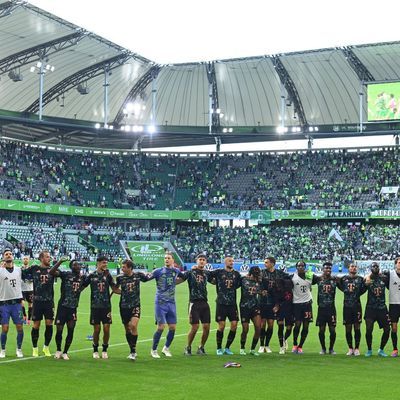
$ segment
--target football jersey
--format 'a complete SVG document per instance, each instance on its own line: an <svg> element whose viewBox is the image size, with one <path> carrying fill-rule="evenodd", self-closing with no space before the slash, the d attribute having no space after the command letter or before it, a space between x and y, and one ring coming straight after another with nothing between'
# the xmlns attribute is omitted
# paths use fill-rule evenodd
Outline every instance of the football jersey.
<svg viewBox="0 0 400 400"><path fill-rule="evenodd" d="M241 278L241 294L240 307L251 309L253 309L259 306L259 295L261 288L260 283L246 276Z"/></svg>
<svg viewBox="0 0 400 400"><path fill-rule="evenodd" d="M304 279L300 277L297 273L294 273L293 278L292 276L293 288L293 302L294 304L305 303L312 301L311 287L312 283L310 280Z"/></svg>
<svg viewBox="0 0 400 400"><path fill-rule="evenodd" d="M109 273L99 272L96 270L85 277L82 286L84 288L90 284L91 292L91 308L111 308L110 293L110 287L114 287L115 284L110 274Z"/></svg>
<svg viewBox="0 0 400 400"><path fill-rule="evenodd" d="M23 292L29 292L33 291L33 281L31 276L27 276L22 280L21 284L21 288ZM24 268L23 266L22 269L23 270L29 268L29 267Z"/></svg>
<svg viewBox="0 0 400 400"><path fill-rule="evenodd" d="M79 299L80 299L81 287L83 281L83 277L79 274L74 273L71 271L59 271L59 276L61 280L61 293L60 297L59 302L62 306L69 308L74 308L78 307Z"/></svg>
<svg viewBox="0 0 400 400"><path fill-rule="evenodd" d="M217 297L216 301L218 304L229 305L236 305L236 290L240 287L241 281L241 277L238 271L233 270L229 271L225 269L217 269L210 273L213 284L215 281L217 292Z"/></svg>
<svg viewBox="0 0 400 400"><path fill-rule="evenodd" d="M17 267L13 267L12 271L6 268L0 268L0 301L4 301L18 299L22 299L21 280L21 268Z"/></svg>
<svg viewBox="0 0 400 400"><path fill-rule="evenodd" d="M389 274L389 304L400 304L400 278L394 269Z"/></svg>
<svg viewBox="0 0 400 400"><path fill-rule="evenodd" d="M133 272L131 276L125 275L121 275L117 276L116 281L116 286L121 288L121 295L119 304L121 308L125 308L129 309L131 308L140 307L140 281L145 282L150 279L144 274L140 272L137 273Z"/></svg>
<svg viewBox="0 0 400 400"><path fill-rule="evenodd" d="M150 274L150 279L155 279L157 288L156 293L156 303L175 303L175 299L176 279L179 275L180 278L183 275L180 270L174 267L169 267L164 266L164 267L156 269Z"/></svg>
<svg viewBox="0 0 400 400"><path fill-rule="evenodd" d="M209 278L209 271L194 268L190 270L183 273L183 279L187 280L189 289L189 298L190 302L197 300L202 300L207 301L207 282Z"/></svg>
<svg viewBox="0 0 400 400"><path fill-rule="evenodd" d="M34 295L33 300L43 302L54 302L54 276L49 274L51 267L44 267L37 265L32 265L32 266L22 271L22 276L25 280L25 278L31 276L33 280L33 289Z"/></svg>
<svg viewBox="0 0 400 400"><path fill-rule="evenodd" d="M384 275L380 275L372 280L371 278L371 283L368 287L368 291L367 306L368 307L379 310L386 308L385 297L385 290L387 287L388 281L388 277Z"/></svg>
<svg viewBox="0 0 400 400"><path fill-rule="evenodd" d="M318 305L321 307L331 307L335 305L335 297L337 284L336 283L336 279L331 277L332 278L325 279L321 278L317 283L318 291Z"/></svg>
<svg viewBox="0 0 400 400"><path fill-rule="evenodd" d="M338 284L338 288L343 291L344 295L344 306L349 308L354 307L360 305L360 296L365 293L367 289L364 283L364 279L360 276L357 275L353 277L349 275L341 277Z"/></svg>
<svg viewBox="0 0 400 400"><path fill-rule="evenodd" d="M266 269L262 269L262 284L261 284L263 292L260 298L260 302L265 305L274 305L276 302L275 296L276 282L279 279L284 279L290 276L284 272L275 268L273 272Z"/></svg>

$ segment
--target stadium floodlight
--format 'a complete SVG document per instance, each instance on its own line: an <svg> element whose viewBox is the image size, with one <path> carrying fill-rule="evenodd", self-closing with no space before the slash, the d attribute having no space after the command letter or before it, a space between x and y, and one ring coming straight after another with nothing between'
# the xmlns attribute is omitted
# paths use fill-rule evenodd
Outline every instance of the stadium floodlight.
<svg viewBox="0 0 400 400"><path fill-rule="evenodd" d="M288 127L282 126L283 125L279 126L276 129L277 133L280 134L287 133L288 131Z"/></svg>
<svg viewBox="0 0 400 400"><path fill-rule="evenodd" d="M125 107L125 109L127 112L128 113L132 111L133 111L134 107L134 103L130 102L128 102Z"/></svg>
<svg viewBox="0 0 400 400"><path fill-rule="evenodd" d="M314 127L311 126L308 128L309 132L313 132L314 131Z"/></svg>
<svg viewBox="0 0 400 400"><path fill-rule="evenodd" d="M100 129L101 126L100 123L97 123L94 125L96 129Z"/></svg>
<svg viewBox="0 0 400 400"><path fill-rule="evenodd" d="M148 133L152 134L156 133L156 129L155 125L149 125L147 128Z"/></svg>
<svg viewBox="0 0 400 400"><path fill-rule="evenodd" d="M109 125L108 128L109 130L113 130L114 129L113 125Z"/></svg>
<svg viewBox="0 0 400 400"><path fill-rule="evenodd" d="M43 107L43 95L44 79L44 75L48 72L53 72L55 71L55 67L49 64L44 65L43 61L41 60L36 63L36 65L30 68L30 72L34 72L37 71L39 76L39 113L38 111L39 121L43 120L42 119Z"/></svg>
<svg viewBox="0 0 400 400"><path fill-rule="evenodd" d="M315 131L317 132L318 130L319 132L319 128L317 127L315 127L314 130Z"/></svg>
<svg viewBox="0 0 400 400"><path fill-rule="evenodd" d="M233 131L233 128L229 128L228 131L230 133L234 132Z"/></svg>
<svg viewBox="0 0 400 400"><path fill-rule="evenodd" d="M135 125L132 128L132 130L134 133L143 132L143 126Z"/></svg>
<svg viewBox="0 0 400 400"><path fill-rule="evenodd" d="M128 114L133 113L137 118L139 115L141 110L145 110L146 108L145 106L140 104L140 102L136 101L134 102L128 102L125 106L124 110L124 114Z"/></svg>
<svg viewBox="0 0 400 400"><path fill-rule="evenodd" d="M223 133L227 133L228 131L228 129L227 128L223 128L222 131Z"/></svg>
<svg viewBox="0 0 400 400"><path fill-rule="evenodd" d="M126 130L126 126L124 125L123 124L120 128L121 131L125 131Z"/></svg>

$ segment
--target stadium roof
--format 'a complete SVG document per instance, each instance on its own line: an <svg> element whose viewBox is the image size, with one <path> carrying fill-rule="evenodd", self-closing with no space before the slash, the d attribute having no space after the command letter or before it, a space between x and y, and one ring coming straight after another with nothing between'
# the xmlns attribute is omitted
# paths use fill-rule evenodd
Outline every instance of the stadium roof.
<svg viewBox="0 0 400 400"><path fill-rule="evenodd" d="M289 131L280 135L281 139L295 138L345 136L357 134L359 119L360 90L365 96L365 89L361 82L400 81L400 42L353 46L198 63L160 65L26 2L0 0L0 106L1 132L2 136L48 144L62 144L124 149L136 147L156 147L214 143L219 140L226 143L274 140L278 138L276 129L281 123L281 110L285 109L285 125ZM44 73L43 120L39 122L36 115L39 109L39 80L37 67L33 73L29 70L41 60L56 69ZM400 128L397 123L365 125L365 132L387 134ZM105 69L109 73L107 85L107 129L103 128L104 120ZM367 106L364 95L362 114L366 120ZM156 125L157 133L146 132L151 125ZM210 97L212 102L213 115L210 122Z"/></svg>

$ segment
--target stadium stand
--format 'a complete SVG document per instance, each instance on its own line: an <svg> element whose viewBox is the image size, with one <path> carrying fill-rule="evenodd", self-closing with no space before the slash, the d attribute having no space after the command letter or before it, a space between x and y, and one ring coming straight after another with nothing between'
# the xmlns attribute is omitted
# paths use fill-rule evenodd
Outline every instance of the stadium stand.
<svg viewBox="0 0 400 400"><path fill-rule="evenodd" d="M398 186L400 173L400 150L394 147L383 150L370 149L366 151L335 150L283 153L272 153L216 155L206 157L154 156L144 154L116 155L95 154L90 152L81 154L52 151L27 145L1 141L0 194L2 198L93 207L152 209L298 209L321 208L378 208L397 207L400 203L397 197L388 198L380 195L382 186Z"/></svg>
<svg viewBox="0 0 400 400"><path fill-rule="evenodd" d="M261 260L267 255L272 254L279 260L293 260L297 259L318 260L328 259L335 260L369 260L391 260L400 253L400 227L393 223L388 224L352 223L346 222L338 223L314 222L282 224L276 223L266 226L236 227L213 227L203 223L192 224L188 223L180 223L170 232L164 227L148 229L132 229L128 232L113 227L88 225L83 222L73 225L59 225L55 227L45 223L30 223L26 225L20 225L4 220L0 223L0 236L16 244L15 256L18 260L24 254L29 254L34 258L42 248L50 249L54 256L68 255L72 252L75 256L84 260L93 261L98 253L108 255L112 261L124 256L119 240L166 240L170 239L186 262L194 262L197 254L201 252L207 254L210 263L220 263L226 254L232 254L236 259L246 263L251 263Z"/></svg>
<svg viewBox="0 0 400 400"><path fill-rule="evenodd" d="M399 226L394 224L376 225L361 223L329 223L314 223L312 224L302 224L259 226L244 228L217 227L199 226L194 227L189 225L180 227L176 235L176 246L184 259L193 262L198 253L203 252L207 254L210 262L221 262L226 254L232 254L237 258L249 263L261 260L267 255L272 254L278 259L284 260L311 259L322 260L329 259L344 260L359 259L392 260L400 253L400 231ZM331 233L333 228L337 233L334 237Z"/></svg>

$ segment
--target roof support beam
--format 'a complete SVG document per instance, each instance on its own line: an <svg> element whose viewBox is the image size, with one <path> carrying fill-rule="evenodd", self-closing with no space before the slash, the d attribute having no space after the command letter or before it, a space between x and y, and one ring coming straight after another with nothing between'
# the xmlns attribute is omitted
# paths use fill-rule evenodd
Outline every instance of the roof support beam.
<svg viewBox="0 0 400 400"><path fill-rule="evenodd" d="M34 137L34 142L41 143L45 143L55 138L59 138L62 137L63 139L75 135L83 134L81 130L70 130L62 129L50 130L49 128L48 132L45 133L35 138Z"/></svg>
<svg viewBox="0 0 400 400"><path fill-rule="evenodd" d="M356 73L358 77L361 82L370 81L375 81L374 77L373 76L369 71L367 68L361 61L354 52L351 47L343 47L342 50L343 54L344 54L346 59L352 68Z"/></svg>
<svg viewBox="0 0 400 400"><path fill-rule="evenodd" d="M279 56L272 56L272 62L275 69L279 77L281 82L284 86L289 96L293 103L295 111L299 119L300 123L303 128L309 125L303 108L301 100L296 87L290 75L284 66ZM283 114L281 117L282 118L286 117Z"/></svg>
<svg viewBox="0 0 400 400"><path fill-rule="evenodd" d="M272 63L274 66L275 70L279 77L289 96L293 103L294 109L296 113L302 127L306 127L308 124L305 112L304 113L303 105L301 102L299 94L295 85L292 78L287 70L284 66L279 56L272 56ZM281 114L281 118L285 118L285 116Z"/></svg>
<svg viewBox="0 0 400 400"><path fill-rule="evenodd" d="M64 50L77 44L88 34L83 31L81 31L52 40L30 48L26 49L0 60L0 75L8 72L14 69L33 62L41 60L59 51Z"/></svg>
<svg viewBox="0 0 400 400"><path fill-rule="evenodd" d="M122 65L133 56L129 53L123 53L78 71L61 81L44 93L43 98L43 107L55 99L60 95L82 83L100 75L104 74L104 70L110 71ZM39 99L37 99L28 107L27 107L25 111L35 113L39 111Z"/></svg>
<svg viewBox="0 0 400 400"><path fill-rule="evenodd" d="M219 103L217 83L215 69L215 62L210 62L205 65L206 67L207 76L209 84L209 134L219 132L220 130L220 116L218 112L217 114L217 109L219 109Z"/></svg>
<svg viewBox="0 0 400 400"><path fill-rule="evenodd" d="M11 14L14 10L20 6L21 5L17 2L8 1L1 4L0 5L0 18L5 17Z"/></svg>
<svg viewBox="0 0 400 400"><path fill-rule="evenodd" d="M114 125L120 125L124 118L124 109L126 109L127 104L135 100L146 88L154 79L156 79L162 67L155 65L148 69L145 74L142 75L132 88L126 97L117 114L113 122Z"/></svg>

